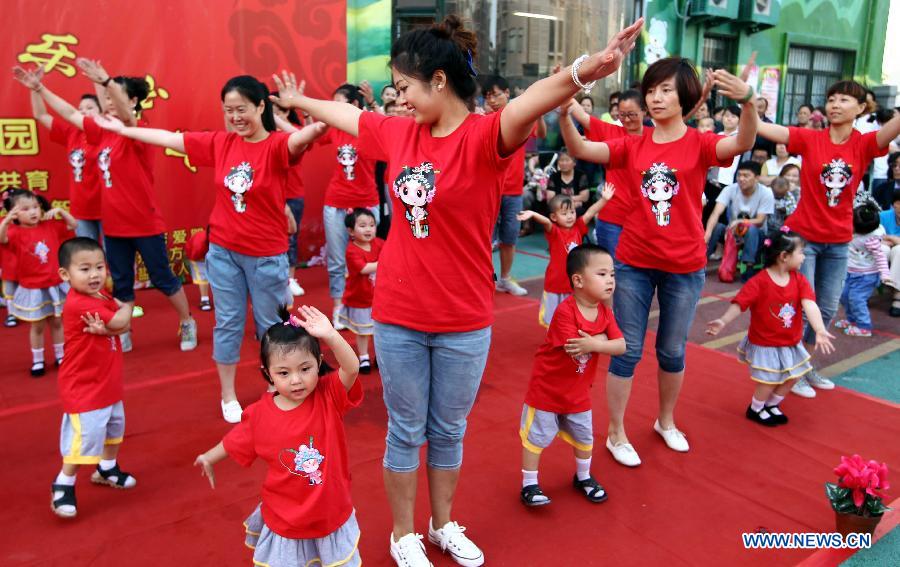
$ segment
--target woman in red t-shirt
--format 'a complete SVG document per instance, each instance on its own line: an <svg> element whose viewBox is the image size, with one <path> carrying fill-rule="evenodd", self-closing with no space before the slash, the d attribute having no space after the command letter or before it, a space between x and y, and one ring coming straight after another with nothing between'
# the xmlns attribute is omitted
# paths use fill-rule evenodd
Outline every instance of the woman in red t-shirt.
<svg viewBox="0 0 900 567"><path fill-rule="evenodd" d="M312 125L292 134L277 132L267 87L255 78L245 75L231 78L223 87L221 95L226 121L231 131L193 132L177 132L139 127L128 127L115 120L102 121L102 125L124 137L186 153L193 165L214 167L217 181L214 206L209 219L210 246L206 258L208 275L216 300L213 357L217 365L221 385L223 418L230 423L238 423L242 410L234 389L235 374L245 327L248 297L252 303L257 337L278 320L277 310L285 301L288 283L288 226L285 214L285 184L291 168L309 143L325 130L323 124Z"/></svg>
<svg viewBox="0 0 900 567"><path fill-rule="evenodd" d="M296 91L296 79L286 73L276 80L281 97L277 104L299 108L360 140L361 145L376 158L387 162L396 219L379 260L373 307L375 342L389 416L384 478L393 516L390 553L400 565L427 564L424 548L414 530L413 518L420 445L428 441L428 471L432 508L428 539L465 565L482 565L484 555L449 515L459 475L466 418L474 402L486 362L491 334L494 282L490 241L511 156L527 139L535 121L576 94L585 83L613 73L638 36L642 20L616 35L603 52L577 59L572 68L537 82L499 112L485 116L471 113L468 104L476 91L476 34L462 28L457 16L449 16L443 23L406 33L391 47L392 80L399 93L397 103L414 111L412 117L388 117L344 103L311 99Z"/></svg>
<svg viewBox="0 0 900 567"><path fill-rule="evenodd" d="M829 88L826 95L826 110L830 127L824 130L790 127L767 123L760 124L759 132L761 136L777 144L786 144L789 153L802 157L801 178L801 197L796 210L783 223L807 240L805 260L800 271L814 285L818 305L827 328L835 314L847 271L848 246L853 234L853 202L861 182L873 159L887 153L890 142L900 134L900 116L895 116L877 132L863 134L853 128L854 120L866 111L866 88L853 81L840 81ZM834 383L814 370L794 383L792 392L803 397L813 398L817 394L812 387L827 390L834 389ZM807 326L804 337L806 344L815 343L815 331Z"/></svg>
<svg viewBox="0 0 900 567"><path fill-rule="evenodd" d="M753 147L757 119L752 88L724 70L714 72L720 94L742 102L747 111L743 113L739 135L725 138L711 133L702 134L684 124L684 118L701 98L702 87L693 65L686 59L674 57L659 60L648 68L640 87L655 128L637 136L628 135L603 142L582 141L570 119L560 119L561 130L569 150L578 157L605 164L611 172L622 168L630 178L621 188L632 208L616 250L617 287L614 298L614 313L627 342L626 354L612 358L607 380L607 394L610 411L609 437L606 444L616 460L628 466L638 466L641 461L625 434L623 421L635 368L641 358L652 299L655 293L661 308L656 343L660 397L659 418L653 426L671 449L682 452L689 450L685 435L675 427L674 411L684 376L686 339L705 280L706 253L701 220L701 199L709 167L731 164L733 157Z"/></svg>

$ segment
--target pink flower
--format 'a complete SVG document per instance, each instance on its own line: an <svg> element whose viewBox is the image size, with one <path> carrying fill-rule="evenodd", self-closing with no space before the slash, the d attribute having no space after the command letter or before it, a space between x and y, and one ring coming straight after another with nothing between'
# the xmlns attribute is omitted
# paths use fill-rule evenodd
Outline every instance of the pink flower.
<svg viewBox="0 0 900 567"><path fill-rule="evenodd" d="M883 491L887 490L890 486L887 480L888 470L886 464L877 462L873 460L866 462L860 456L855 454L851 457L842 457L841 462L834 470L835 474L839 477L838 486L851 490L854 505L859 508L864 504L867 495L877 498L884 497Z"/></svg>

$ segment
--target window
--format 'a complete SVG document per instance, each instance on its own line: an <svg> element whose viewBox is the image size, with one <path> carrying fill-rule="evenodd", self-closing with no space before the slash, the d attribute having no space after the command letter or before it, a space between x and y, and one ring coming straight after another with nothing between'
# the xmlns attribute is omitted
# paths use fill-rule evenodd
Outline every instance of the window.
<svg viewBox="0 0 900 567"><path fill-rule="evenodd" d="M824 105L826 92L829 86L847 76L847 66L853 59L853 52L809 47L792 46L789 51L784 98L781 114L781 124L792 124L797 109L804 103L820 106Z"/></svg>
<svg viewBox="0 0 900 567"><path fill-rule="evenodd" d="M733 72L735 63L735 54L734 50L735 42L730 38L718 36L705 36L703 43L703 56L702 65L703 69L724 69ZM718 94L717 89L711 93L711 97L714 107L719 107L731 104L729 100Z"/></svg>

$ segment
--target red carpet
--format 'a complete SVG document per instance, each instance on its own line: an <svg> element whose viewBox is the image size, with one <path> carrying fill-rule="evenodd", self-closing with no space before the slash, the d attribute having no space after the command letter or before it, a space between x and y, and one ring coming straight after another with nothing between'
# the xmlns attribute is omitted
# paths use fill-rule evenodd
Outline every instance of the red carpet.
<svg viewBox="0 0 900 567"><path fill-rule="evenodd" d="M541 468L542 487L555 501L545 509L527 510L519 504L520 450L517 427L533 354L542 337L535 301L502 296L496 298L497 319L486 377L469 423L464 466L454 516L469 528L467 533L484 548L489 565L619 565L796 564L813 555L810 550L744 551L740 533L761 530L782 532L832 531L833 517L822 487L842 454L855 453L885 461L895 472L900 465L898 408L839 389L808 401L791 396L783 406L792 419L789 426L767 431L742 417L751 391L745 369L731 357L693 345L689 350L688 375L679 403L678 422L691 441L691 453L679 455L667 449L651 428L657 407L653 354L640 366L626 421L631 439L645 463L634 471L616 464L604 448L606 413L602 378L594 389L596 446L593 472L611 494L608 503L592 506L570 487L574 466L570 448L559 442L545 453ZM210 358L212 314L198 312L201 346L191 354L177 351L176 317L159 292L145 291L137 296L148 314L135 322L135 351L126 356L127 433L120 460L138 479L138 487L128 492L93 486L83 470L78 482L79 518L73 522L57 519L49 509L49 485L59 468L58 439L60 412L55 396L55 370L39 381L28 378L27 329L0 329L0 440L7 458L0 481L0 520L5 530L0 542L0 565L248 565L251 554L242 544L242 521L256 505L264 468L258 464L248 471L227 460L217 467L218 487L214 492L191 464L195 456L216 443L229 428L219 416L217 378ZM367 400L347 417L354 497L362 530L361 553L366 565L392 565L386 549L391 521L380 477L386 419L378 375L362 378ZM246 340L238 380L239 394L245 404L257 399L265 385L257 370L256 342ZM323 269L301 271L303 286L316 291L305 300L325 310L328 306ZM419 490L417 529L427 530L427 492ZM454 565L426 543L435 565ZM195 304L195 288L188 293Z"/></svg>

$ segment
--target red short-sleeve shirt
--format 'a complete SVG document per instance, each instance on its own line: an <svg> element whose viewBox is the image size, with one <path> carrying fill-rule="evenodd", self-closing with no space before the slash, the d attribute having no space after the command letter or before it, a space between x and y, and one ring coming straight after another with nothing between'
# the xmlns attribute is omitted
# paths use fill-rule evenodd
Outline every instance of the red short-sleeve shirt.
<svg viewBox="0 0 900 567"><path fill-rule="evenodd" d="M627 136L607 141L610 152L609 170L624 169L631 181L624 183L631 208L616 251L617 260L632 266L674 273L687 273L697 271L705 266L706 258L703 227L701 223L701 200L709 167L728 166L732 159L719 160L716 155L716 146L721 137L712 133L701 134L696 129L687 128L685 135L673 142L659 143L653 142L653 130L646 131L640 136Z"/></svg>
<svg viewBox="0 0 900 567"><path fill-rule="evenodd" d="M384 243L383 239L375 238L371 243L371 248L368 252L352 241L348 245L346 253L347 279L343 299L343 303L349 307L356 308L370 308L374 297L375 281L375 273L364 275L360 273L367 263L378 262Z"/></svg>
<svg viewBox="0 0 900 567"><path fill-rule="evenodd" d="M573 226L567 229L554 223L550 231L544 234L549 245L550 259L545 274L544 291L559 294L572 293L572 287L566 271L567 256L572 249L582 244L584 237L588 232L587 227L580 216Z"/></svg>
<svg viewBox="0 0 900 567"><path fill-rule="evenodd" d="M819 131L802 128L790 127L789 132L788 152L802 156L801 180L801 198L795 211L784 223L808 241L824 243L845 243L852 240L853 230L853 201L863 177L874 158L886 155L888 148L878 148L877 132L863 134L854 129L847 141L842 144L833 144L828 129Z"/></svg>
<svg viewBox="0 0 900 567"><path fill-rule="evenodd" d="M523 194L524 190L525 164L526 145L521 145L510 157L502 192L502 196L518 196ZM537 137L537 131L538 127L536 123L529 135L529 140Z"/></svg>
<svg viewBox="0 0 900 567"><path fill-rule="evenodd" d="M15 231L8 231L9 249L16 257L15 266L20 286L31 289L41 289L60 284L62 280L59 275L58 252L61 243L73 235L64 222L51 220L42 222L33 227L17 226Z"/></svg>
<svg viewBox="0 0 900 567"><path fill-rule="evenodd" d="M497 217L502 187L510 157L501 157L498 151L501 112L484 116L471 113L455 131L444 137L432 137L429 126L405 117L388 117L369 112L362 113L359 123L360 144L385 157L388 163L386 172L394 210L391 233L381 254L373 306L373 317L378 321L426 332L462 332L480 329L492 324L494 283L491 244L491 236Z"/></svg>
<svg viewBox="0 0 900 567"><path fill-rule="evenodd" d="M361 139L331 127L328 132L316 142L324 144L333 144L335 152L334 172L325 193L324 204L331 207L347 209L352 208L372 207L378 205L378 193L374 177L376 161L365 150Z"/></svg>
<svg viewBox="0 0 900 567"><path fill-rule="evenodd" d="M625 187L634 184L635 178L629 175L626 170L620 168L607 170L606 181L615 186L617 190L614 198L603 207L598 214L598 219L610 223L622 226L631 211L629 197L640 190L633 187ZM604 142L629 135L623 127L603 121L591 115L589 126L585 131L585 135L588 140L596 142ZM652 127L644 127L644 132L652 132Z"/></svg>
<svg viewBox="0 0 900 567"><path fill-rule="evenodd" d="M563 414L583 412L591 409L590 390L597 372L598 355L594 353L573 357L563 350L569 338L580 338L579 330L594 336L605 332L609 340L615 340L623 337L609 308L602 304L598 305L598 314L595 321L588 321L579 310L574 296L570 296L560 304L556 311L544 341L536 353L525 403L540 410Z"/></svg>
<svg viewBox="0 0 900 567"><path fill-rule="evenodd" d="M64 362L59 369L58 388L65 413L81 413L104 408L121 400L123 396L123 361L120 339L116 336L101 336L84 332L85 325L81 318L86 314L98 314L103 323L108 323L118 310L116 302L102 292L96 296L86 295L73 289L69 291L62 317L66 349Z"/></svg>
<svg viewBox="0 0 900 567"><path fill-rule="evenodd" d="M288 178L285 189L285 199L294 199L303 198L305 195L305 190L301 174L302 172L302 164L303 160L306 155L305 151L299 155L296 165L292 166L289 170Z"/></svg>
<svg viewBox="0 0 900 567"><path fill-rule="evenodd" d="M102 215L99 173L97 162L97 149L88 143L85 132L77 128L66 121L59 118L53 118L50 131L50 140L66 147L67 160L71 170L69 185L70 213L76 218L86 220L100 220Z"/></svg>
<svg viewBox="0 0 900 567"><path fill-rule="evenodd" d="M751 318L748 336L751 343L761 346L795 346L801 341L803 329L802 308L801 301L806 298L815 302L815 294L807 279L798 272L791 272L788 284L783 287L776 284L772 279L767 270L763 270L749 280L732 301L744 311L750 308Z"/></svg>
<svg viewBox="0 0 900 567"><path fill-rule="evenodd" d="M268 463L268 471L262 487L262 514L266 525L280 536L293 539L321 538L337 530L350 516L352 509L347 449L343 418L348 409L359 405L363 396L362 384L358 379L348 393L336 371L321 377L314 391L296 408L286 412L275 405L273 393L265 393L260 400L244 409L241 422L226 435L223 441L225 449L234 460L243 466L250 466L257 457Z"/></svg>

